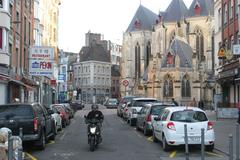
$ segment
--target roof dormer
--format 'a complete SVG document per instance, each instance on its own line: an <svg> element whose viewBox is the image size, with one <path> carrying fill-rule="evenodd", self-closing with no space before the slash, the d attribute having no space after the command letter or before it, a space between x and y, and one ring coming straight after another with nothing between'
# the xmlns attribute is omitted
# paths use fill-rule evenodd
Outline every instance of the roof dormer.
<svg viewBox="0 0 240 160"><path fill-rule="evenodd" d="M197 0L194 7L195 15L200 15L201 13L201 7L198 1Z"/></svg>

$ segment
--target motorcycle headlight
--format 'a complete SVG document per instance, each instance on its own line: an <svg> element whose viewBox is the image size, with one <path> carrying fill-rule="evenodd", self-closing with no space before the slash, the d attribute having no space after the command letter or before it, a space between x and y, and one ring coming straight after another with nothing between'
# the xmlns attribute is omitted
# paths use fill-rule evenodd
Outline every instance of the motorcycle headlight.
<svg viewBox="0 0 240 160"><path fill-rule="evenodd" d="M96 132L96 127L92 127L91 129L90 127L90 133L92 133L92 134Z"/></svg>

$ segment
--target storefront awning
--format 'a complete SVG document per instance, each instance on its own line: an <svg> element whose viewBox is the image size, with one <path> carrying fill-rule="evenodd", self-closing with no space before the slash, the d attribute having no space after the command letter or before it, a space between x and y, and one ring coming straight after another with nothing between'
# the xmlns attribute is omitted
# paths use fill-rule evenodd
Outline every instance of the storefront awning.
<svg viewBox="0 0 240 160"><path fill-rule="evenodd" d="M24 87L28 90L33 90L33 91L37 89L24 83L20 81L14 79L10 79L9 83L14 83Z"/></svg>

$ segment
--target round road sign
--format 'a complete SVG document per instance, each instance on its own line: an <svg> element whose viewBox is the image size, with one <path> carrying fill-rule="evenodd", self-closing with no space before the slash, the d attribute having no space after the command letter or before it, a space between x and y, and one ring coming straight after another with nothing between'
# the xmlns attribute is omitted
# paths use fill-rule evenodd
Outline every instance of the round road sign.
<svg viewBox="0 0 240 160"><path fill-rule="evenodd" d="M128 80L123 80L123 84L124 86L128 86L129 84Z"/></svg>

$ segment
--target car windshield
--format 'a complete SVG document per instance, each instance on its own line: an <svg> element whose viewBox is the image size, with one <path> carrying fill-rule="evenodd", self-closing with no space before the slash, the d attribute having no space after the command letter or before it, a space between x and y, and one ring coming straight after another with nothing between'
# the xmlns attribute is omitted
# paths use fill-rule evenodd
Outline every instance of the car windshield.
<svg viewBox="0 0 240 160"><path fill-rule="evenodd" d="M15 118L19 118L24 117L33 118L33 111L31 107L26 105L3 105L1 106L0 107L0 119L6 119Z"/></svg>
<svg viewBox="0 0 240 160"><path fill-rule="evenodd" d="M164 108L169 107L169 105L154 105L153 107L152 105L151 114L154 115L160 115L162 112Z"/></svg>
<svg viewBox="0 0 240 160"><path fill-rule="evenodd" d="M173 121L184 122L194 123L192 122L199 122L208 121L208 120L204 112L198 111L189 110L186 110L182 111L177 111L173 113L172 112L171 119L169 120Z"/></svg>
<svg viewBox="0 0 240 160"><path fill-rule="evenodd" d="M117 99L109 99L109 103L117 103Z"/></svg>

